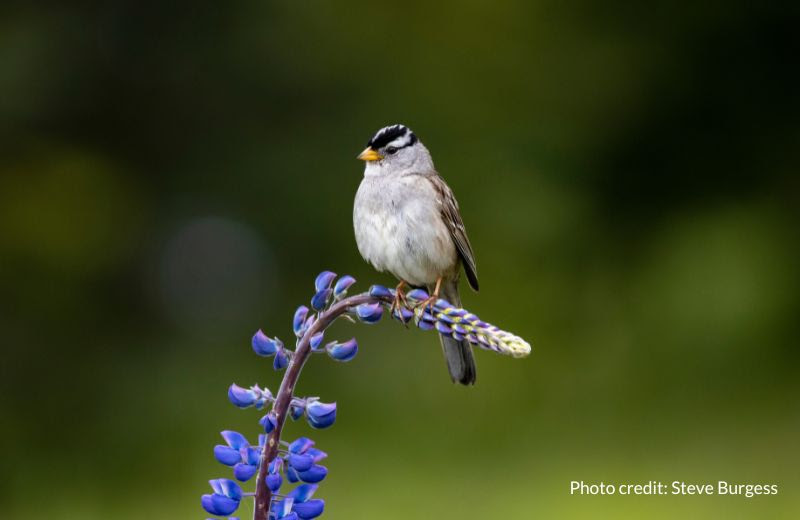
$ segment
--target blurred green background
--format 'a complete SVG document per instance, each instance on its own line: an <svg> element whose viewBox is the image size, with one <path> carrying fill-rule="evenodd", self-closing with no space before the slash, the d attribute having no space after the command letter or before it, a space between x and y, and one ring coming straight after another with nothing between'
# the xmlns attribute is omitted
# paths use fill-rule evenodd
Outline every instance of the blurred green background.
<svg viewBox="0 0 800 520"><path fill-rule="evenodd" d="M798 9L745 3L493 2L242 2L3 2L0 20L0 322L3 337L0 501L5 519L205 518L198 501L210 478L228 475L210 453L221 429L232 428L256 436L258 413L234 409L225 398L229 382L277 387L279 377L248 345L257 327L288 340L293 309L310 298L313 277L323 268L357 276L361 287L393 280L364 265L352 237L351 210L364 165L353 159L376 129L396 121L409 124L431 149L438 168L457 194L476 254L482 291L462 293L467 308L531 341L535 352L521 361L479 351L477 387L452 386L435 336L384 322L374 327L341 325L331 336L357 336L363 351L350 365L315 358L303 374L298 392L339 402L338 425L313 436L328 453L330 476L318 491L328 504L327 518L798 518L800 474L798 207L800 131ZM644 482L648 480L779 484L777 497L570 497L569 481ZM309 433L299 422L288 429L290 437Z"/></svg>

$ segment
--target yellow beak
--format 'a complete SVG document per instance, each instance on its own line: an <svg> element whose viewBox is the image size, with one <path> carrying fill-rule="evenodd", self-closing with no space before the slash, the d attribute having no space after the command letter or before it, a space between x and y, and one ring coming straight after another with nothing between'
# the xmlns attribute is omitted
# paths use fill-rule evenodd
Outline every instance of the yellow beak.
<svg viewBox="0 0 800 520"><path fill-rule="evenodd" d="M380 160L384 157L379 153L370 147L368 147L358 155L356 158L368 162Z"/></svg>

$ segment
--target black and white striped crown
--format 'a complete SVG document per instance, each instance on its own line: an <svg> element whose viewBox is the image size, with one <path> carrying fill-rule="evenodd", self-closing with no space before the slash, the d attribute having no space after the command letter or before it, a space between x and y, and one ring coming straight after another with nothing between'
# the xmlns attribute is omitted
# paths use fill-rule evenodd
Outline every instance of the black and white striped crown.
<svg viewBox="0 0 800 520"><path fill-rule="evenodd" d="M401 124L395 124L381 129L371 138L367 145L373 149L378 150L390 145L398 149L413 145L418 140L415 134L407 127Z"/></svg>

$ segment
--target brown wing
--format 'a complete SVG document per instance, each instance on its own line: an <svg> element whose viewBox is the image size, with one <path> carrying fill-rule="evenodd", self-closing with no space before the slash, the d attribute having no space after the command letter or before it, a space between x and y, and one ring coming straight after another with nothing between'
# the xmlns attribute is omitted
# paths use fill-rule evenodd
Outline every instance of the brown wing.
<svg viewBox="0 0 800 520"><path fill-rule="evenodd" d="M450 188L439 175L433 175L428 177L435 189L439 197L441 215L449 230L463 263L470 286L477 292L479 288L476 266L474 258L474 254L465 229L459 210L458 204Z"/></svg>

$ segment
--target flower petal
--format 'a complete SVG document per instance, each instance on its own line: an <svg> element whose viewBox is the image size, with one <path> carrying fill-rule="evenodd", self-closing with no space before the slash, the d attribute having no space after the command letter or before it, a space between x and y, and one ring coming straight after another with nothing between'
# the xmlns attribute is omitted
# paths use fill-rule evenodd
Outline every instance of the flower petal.
<svg viewBox="0 0 800 520"><path fill-rule="evenodd" d="M328 271L323 271L316 277L315 282L315 289L317 292L321 291L330 287L333 281L337 276L335 273Z"/></svg>
<svg viewBox="0 0 800 520"><path fill-rule="evenodd" d="M291 511L294 501L292 498L285 498L282 500L276 500L273 504L271 509L276 513L277 518L287 518L287 515L291 514Z"/></svg>
<svg viewBox="0 0 800 520"><path fill-rule="evenodd" d="M221 478L209 481L216 494L228 497L237 501L241 500L242 496L242 489L235 481L228 479Z"/></svg>
<svg viewBox="0 0 800 520"><path fill-rule="evenodd" d="M244 436L238 432L226 430L221 432L221 435L232 449L238 450L244 446L249 446L248 442Z"/></svg>
<svg viewBox="0 0 800 520"><path fill-rule="evenodd" d="M239 503L240 502L218 494L214 494L212 495L206 494L201 497L201 505L207 512L213 515L225 516L234 512L238 507Z"/></svg>
<svg viewBox="0 0 800 520"><path fill-rule="evenodd" d="M311 337L310 342L310 346L312 350L314 350L318 349L323 340L324 336L324 332L318 332Z"/></svg>
<svg viewBox="0 0 800 520"><path fill-rule="evenodd" d="M231 403L240 408L246 408L255 404L259 396L253 390L240 387L234 383L229 387L228 396Z"/></svg>
<svg viewBox="0 0 800 520"><path fill-rule="evenodd" d="M321 481L326 477L327 473L327 468L323 466L319 465L313 465L310 469L302 472L298 471L297 474L302 481L308 483L317 483Z"/></svg>
<svg viewBox="0 0 800 520"><path fill-rule="evenodd" d="M312 457L307 455L290 453L287 457L289 465L295 469L299 472L309 470L313 464L313 460Z"/></svg>
<svg viewBox="0 0 800 520"><path fill-rule="evenodd" d="M235 478L240 481L244 482L248 480L254 476L257 471L257 467L253 465L241 463L239 463L234 466L233 473Z"/></svg>
<svg viewBox="0 0 800 520"><path fill-rule="evenodd" d="M381 285L372 285L369 290L369 295L375 298L379 298L389 300L394 297L390 290L385 287Z"/></svg>
<svg viewBox="0 0 800 520"><path fill-rule="evenodd" d="M356 314L361 321L369 324L378 322L382 318L383 307L379 302L374 304L363 304L356 307Z"/></svg>
<svg viewBox="0 0 800 520"><path fill-rule="evenodd" d="M261 418L259 424L263 427L265 432L268 433L272 432L277 425L277 419L274 413L270 412Z"/></svg>
<svg viewBox="0 0 800 520"><path fill-rule="evenodd" d="M214 448L214 457L221 463L228 466L232 466L242 460L239 451L228 446L220 445L216 445Z"/></svg>
<svg viewBox="0 0 800 520"><path fill-rule="evenodd" d="M306 415L309 423L312 427L320 429L329 427L335 422L336 414L336 403L323 403L319 401L311 401L306 407Z"/></svg>
<svg viewBox="0 0 800 520"><path fill-rule="evenodd" d="M318 485L314 484L301 484L296 487L290 492L287 495L287 497L292 497L295 504L304 502L308 501L318 488Z"/></svg>
<svg viewBox="0 0 800 520"><path fill-rule="evenodd" d="M296 336L302 336L303 330L303 326L309 311L308 307L303 306L299 306L294 315L293 322L293 330Z"/></svg>
<svg viewBox="0 0 800 520"><path fill-rule="evenodd" d="M356 282L355 278L349 275L345 275L339 279L336 283L334 287L334 297L338 299L345 295L347 292L348 288Z"/></svg>
<svg viewBox="0 0 800 520"><path fill-rule="evenodd" d="M421 330L429 331L435 328L434 324L428 321L424 320L420 320L417 325Z"/></svg>
<svg viewBox="0 0 800 520"><path fill-rule="evenodd" d="M265 480L266 484L270 491L274 493L278 491L282 484L282 476L278 473L269 473Z"/></svg>
<svg viewBox="0 0 800 520"><path fill-rule="evenodd" d="M288 450L290 453L303 454L315 444L314 441L306 437L300 437L294 441L288 446Z"/></svg>
<svg viewBox="0 0 800 520"><path fill-rule="evenodd" d="M252 338L252 347L256 354L263 356L267 356L274 355L277 350L277 345L275 341L267 336L259 329Z"/></svg>
<svg viewBox="0 0 800 520"><path fill-rule="evenodd" d="M281 370L287 367L289 363L288 357L285 349L280 349L275 356L273 364L273 368L277 371Z"/></svg>
<svg viewBox="0 0 800 520"><path fill-rule="evenodd" d="M312 447L307 450L306 454L312 457L315 463L320 461L327 457L327 453L321 450Z"/></svg>
<svg viewBox="0 0 800 520"><path fill-rule="evenodd" d="M335 342L327 345L326 349L330 357L338 361L345 362L349 361L354 358L358 351L357 341L354 338L344 343L337 343Z"/></svg>
<svg viewBox="0 0 800 520"><path fill-rule="evenodd" d="M428 297L428 293L421 289L414 289L405 294L408 299L415 300L420 302L426 300Z"/></svg>
<svg viewBox="0 0 800 520"><path fill-rule="evenodd" d="M318 292L313 296L311 301L311 305L314 310L320 311L324 309L327 305L331 297L333 292L329 287Z"/></svg>
<svg viewBox="0 0 800 520"><path fill-rule="evenodd" d="M242 461L250 465L258 466L260 464L261 454L261 449L254 447L249 447L240 449L240 453L242 456Z"/></svg>
<svg viewBox="0 0 800 520"><path fill-rule="evenodd" d="M298 517L304 520L312 519L321 515L324 509L324 501L320 499L314 499L306 502L299 503L295 503L292 508L292 511L297 514Z"/></svg>

